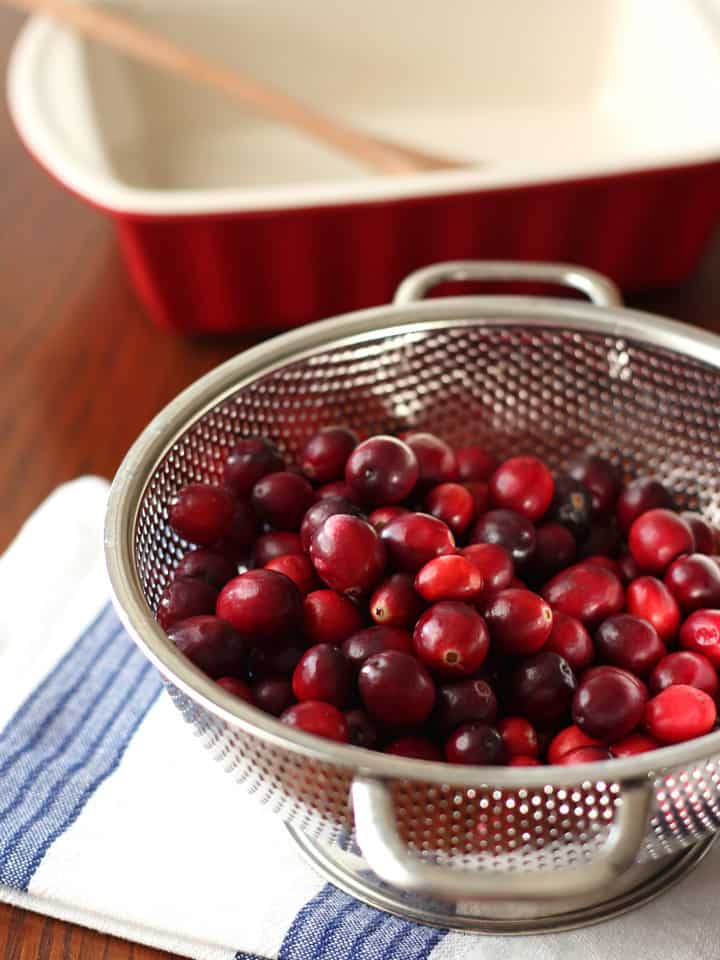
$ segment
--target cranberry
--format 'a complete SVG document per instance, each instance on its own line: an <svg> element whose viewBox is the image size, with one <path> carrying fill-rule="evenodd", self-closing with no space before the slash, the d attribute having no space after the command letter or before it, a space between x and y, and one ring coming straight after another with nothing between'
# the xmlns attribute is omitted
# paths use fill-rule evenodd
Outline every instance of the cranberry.
<svg viewBox="0 0 720 960"><path fill-rule="evenodd" d="M606 747L598 746L585 746L570 751L562 755L556 762L560 765L569 765L585 763L601 762L610 759L611 755L609 751Z"/></svg>
<svg viewBox="0 0 720 960"><path fill-rule="evenodd" d="M711 731L717 719L717 710L713 699L705 692L695 687L683 684L676 684L666 688L647 703L644 721L648 732L663 744L670 744L682 742L701 736Z"/></svg>
<svg viewBox="0 0 720 960"><path fill-rule="evenodd" d="M547 512L552 500L554 488L553 476L547 466L537 458L530 456L522 456L508 459L501 464L490 479L490 491L492 500L497 507L514 510L532 521L538 520Z"/></svg>
<svg viewBox="0 0 720 960"><path fill-rule="evenodd" d="M360 508L345 498L333 496L321 499L311 506L304 515L300 528L300 539L303 551L308 552L315 534L326 520L331 516L340 514L357 516L364 519L364 515Z"/></svg>
<svg viewBox="0 0 720 960"><path fill-rule="evenodd" d="M360 443L351 454L346 463L345 476L346 481L361 500L373 505L385 505L398 503L408 497L412 491L419 477L419 466L415 453L407 444L394 437L379 435Z"/></svg>
<svg viewBox="0 0 720 960"><path fill-rule="evenodd" d="M478 517L488 510L490 503L490 495L488 483L481 481L465 481L462 485L471 496L473 504L473 516Z"/></svg>
<svg viewBox="0 0 720 960"><path fill-rule="evenodd" d="M261 709L275 716L280 716L294 701L291 679L283 676L272 675L254 681L252 689L256 705Z"/></svg>
<svg viewBox="0 0 720 960"><path fill-rule="evenodd" d="M604 675L608 669L620 670L628 676L637 686L640 692L646 700L649 696L649 691L646 683L641 678L634 674L616 667L609 665L596 665L588 668L584 671L581 678L583 681L591 679L594 675Z"/></svg>
<svg viewBox="0 0 720 960"><path fill-rule="evenodd" d="M414 579L411 574L397 573L382 581L371 596L369 606L370 615L375 622L381 625L410 628L414 626L423 609L423 604L414 587Z"/></svg>
<svg viewBox="0 0 720 960"><path fill-rule="evenodd" d="M633 523L638 517L652 509L661 508L672 509L673 501L668 491L659 481L649 478L638 478L627 485L621 492L617 502L616 513L618 523L622 531L627 534Z"/></svg>
<svg viewBox="0 0 720 960"><path fill-rule="evenodd" d="M594 662L594 649L591 637L584 625L577 619L556 611L553 615L552 628L547 642L544 649L555 652L565 659L574 671L581 671Z"/></svg>
<svg viewBox="0 0 720 960"><path fill-rule="evenodd" d="M610 745L610 752L613 757L620 759L638 755L658 748L662 745L656 739L644 733L635 733L629 735L621 740Z"/></svg>
<svg viewBox="0 0 720 960"><path fill-rule="evenodd" d="M628 614L620 614L607 618L598 628L595 635L595 646L598 657L601 661L624 669L641 677L647 676L667 652L665 647L652 625L644 620Z"/></svg>
<svg viewBox="0 0 720 960"><path fill-rule="evenodd" d="M300 465L303 473L316 483L320 484L343 479L346 460L359 441L355 432L344 426L329 426L323 428L311 437L304 447L300 459Z"/></svg>
<svg viewBox="0 0 720 960"><path fill-rule="evenodd" d="M496 594L483 606L483 614L493 642L503 654L521 656L536 653L544 647L552 629L553 615L549 606L539 595L525 589L509 588Z"/></svg>
<svg viewBox="0 0 720 960"><path fill-rule="evenodd" d="M263 567L269 562L278 557L296 554L302 555L303 551L300 537L297 533L288 531L272 531L260 536L255 542L253 553L254 566Z"/></svg>
<svg viewBox="0 0 720 960"><path fill-rule="evenodd" d="M448 762L457 764L488 765L502 765L505 760L505 749L503 740L498 730L487 724L474 722L461 725L449 738L445 745L445 756Z"/></svg>
<svg viewBox="0 0 720 960"><path fill-rule="evenodd" d="M486 623L474 608L465 603L453 601L441 601L430 607L417 622L413 635L413 644L416 655L433 671L441 676L450 678L467 676L479 669L486 657L490 643Z"/></svg>
<svg viewBox="0 0 720 960"><path fill-rule="evenodd" d="M679 643L682 648L705 655L712 662L716 669L720 668L720 610L716 609L694 611L681 626L679 637Z"/></svg>
<svg viewBox="0 0 720 960"><path fill-rule="evenodd" d="M692 532L687 523L677 514L669 510L660 508L651 510L643 514L633 523L629 533L628 543L630 551L642 570L653 573L662 572L680 554L692 552L694 546Z"/></svg>
<svg viewBox="0 0 720 960"><path fill-rule="evenodd" d="M303 602L303 624L305 636L311 644L328 643L339 645L348 637L362 627L362 618L359 610L349 599L331 590L318 590L307 595Z"/></svg>
<svg viewBox="0 0 720 960"><path fill-rule="evenodd" d="M305 646L300 646L300 641L282 641L271 646L256 646L251 648L248 660L248 671L253 680L276 675L289 676L292 672L304 653Z"/></svg>
<svg viewBox="0 0 720 960"><path fill-rule="evenodd" d="M505 509L490 511L479 517L472 531L471 543L486 543L497 544L505 548L511 556L515 564L521 564L529 559L535 548L535 529L532 523L524 516L514 511Z"/></svg>
<svg viewBox="0 0 720 960"><path fill-rule="evenodd" d="M416 572L429 561L438 556L455 553L455 543L451 532L445 524L435 518L423 513L407 513L395 518L383 528L380 534L382 541L386 546L391 560L400 569L411 572Z"/></svg>
<svg viewBox="0 0 720 960"><path fill-rule="evenodd" d="M586 537L590 529L592 513L592 496L589 490L580 482L568 474L561 474L555 478L553 498L547 514L547 519L564 525L578 540Z"/></svg>
<svg viewBox="0 0 720 960"><path fill-rule="evenodd" d="M494 543L477 543L464 548L460 551L461 555L472 562L481 574L484 584L484 595L488 596L506 588L510 586L514 576L514 566L511 555L504 547Z"/></svg>
<svg viewBox="0 0 720 960"><path fill-rule="evenodd" d="M173 576L178 579L182 578L202 580L218 590L229 580L237 574L237 565L225 554L205 548L197 548L185 554L176 567Z"/></svg>
<svg viewBox="0 0 720 960"><path fill-rule="evenodd" d="M254 485L252 492L252 503L257 515L275 529L297 531L306 512L313 502L314 496L311 485L302 476L288 471L267 474Z"/></svg>
<svg viewBox="0 0 720 960"><path fill-rule="evenodd" d="M282 471L284 467L283 457L273 443L265 438L245 438L238 440L225 461L223 477L223 485L235 497L248 497L255 483L267 474Z"/></svg>
<svg viewBox="0 0 720 960"><path fill-rule="evenodd" d="M456 459L459 479L466 481L487 481L498 467L498 460L492 453L477 445L456 449Z"/></svg>
<svg viewBox="0 0 720 960"><path fill-rule="evenodd" d="M220 540L232 523L235 503L225 490L205 483L191 483L181 488L170 500L168 506L168 521L173 530L184 539L203 546L209 546Z"/></svg>
<svg viewBox="0 0 720 960"><path fill-rule="evenodd" d="M395 740L385 747L383 753L415 759L431 761L440 761L444 759L443 752L430 740L424 737L416 736L406 736Z"/></svg>
<svg viewBox="0 0 720 960"><path fill-rule="evenodd" d="M591 492L593 508L596 514L607 514L614 508L620 489L621 482L620 477L614 466L605 459L595 455L582 455L572 460L568 465L567 472L576 480L583 484Z"/></svg>
<svg viewBox="0 0 720 960"><path fill-rule="evenodd" d="M617 561L622 582L626 585L641 576L641 571L635 560L629 552L624 552L619 557Z"/></svg>
<svg viewBox="0 0 720 960"><path fill-rule="evenodd" d="M237 697L252 705L256 705L253 693L250 687L243 680L230 676L226 676L220 678L216 681L222 688Z"/></svg>
<svg viewBox="0 0 720 960"><path fill-rule="evenodd" d="M397 650L408 653L412 653L412 636L406 631L398 628L386 626L374 626L357 631L345 639L342 645L342 651L348 662L358 671L369 656L388 650Z"/></svg>
<svg viewBox="0 0 720 960"><path fill-rule="evenodd" d="M541 524L536 529L536 545L529 566L533 575L543 581L547 580L556 573L572 564L576 556L576 544L573 534L563 525L553 522Z"/></svg>
<svg viewBox="0 0 720 960"><path fill-rule="evenodd" d="M539 750L538 738L534 728L524 717L514 716L509 716L504 718L497 724L497 728L501 735L505 746L505 752L508 757L520 756L531 757L537 757Z"/></svg>
<svg viewBox="0 0 720 960"><path fill-rule="evenodd" d="M600 742L584 733L577 725L573 724L560 731L551 741L547 750L547 756L549 764L558 764L563 756L580 748L600 746Z"/></svg>
<svg viewBox="0 0 720 960"><path fill-rule="evenodd" d="M610 571L622 582L622 571L619 562L612 557L600 555L591 555L583 558L583 564L600 566Z"/></svg>
<svg viewBox="0 0 720 960"><path fill-rule="evenodd" d="M244 644L243 638L227 623L214 616L204 615L189 618L173 624L167 631L168 637L183 654L208 675L215 678L239 671L243 664Z"/></svg>
<svg viewBox="0 0 720 960"><path fill-rule="evenodd" d="M428 493L425 499L425 505L428 513L445 523L456 535L464 532L471 522L475 509L474 498L468 489L460 484L447 482L433 487Z"/></svg>
<svg viewBox="0 0 720 960"><path fill-rule="evenodd" d="M373 749L377 747L378 739L378 733L376 725L365 711L359 708L354 708L345 712L345 717L348 729L349 740L353 745L368 749Z"/></svg>
<svg viewBox="0 0 720 960"><path fill-rule="evenodd" d="M299 701L319 700L341 707L347 704L351 689L351 667L349 661L337 647L329 644L319 644L312 647L304 653L294 670L292 680L293 693Z"/></svg>
<svg viewBox="0 0 720 960"><path fill-rule="evenodd" d="M315 500L318 501L324 498L338 496L359 506L359 499L349 484L344 481L334 481L327 484L322 485L315 490Z"/></svg>
<svg viewBox="0 0 720 960"><path fill-rule="evenodd" d="M687 613L702 608L710 608L720 606L720 568L713 559L703 554L695 553L690 555L681 556L674 560L665 573L664 582L683 612Z"/></svg>
<svg viewBox="0 0 720 960"><path fill-rule="evenodd" d="M591 626L622 610L624 606L624 592L617 576L605 568L590 564L580 563L568 568L554 576L542 589L542 595L554 610L580 620L585 626Z"/></svg>
<svg viewBox="0 0 720 960"><path fill-rule="evenodd" d="M507 762L507 766L514 767L540 766L542 764L536 757L516 755L517 756L511 756Z"/></svg>
<svg viewBox="0 0 720 960"><path fill-rule="evenodd" d="M340 514L331 516L325 521L313 537L310 549L310 557L317 572L323 581L333 589L351 596L358 596L370 590L382 576L386 562L385 548L374 528L366 521L354 516Z"/></svg>
<svg viewBox="0 0 720 960"><path fill-rule="evenodd" d="M222 590L217 601L217 615L230 623L241 633L255 638L274 639L285 636L299 625L302 615L302 598L296 584L285 575L269 570L251 570L231 580Z"/></svg>
<svg viewBox="0 0 720 960"><path fill-rule="evenodd" d="M187 579L183 578L171 581L163 592L159 600L156 613L156 618L160 626L166 631L175 624L192 617L214 613L218 591L208 583L198 579Z"/></svg>
<svg viewBox="0 0 720 960"><path fill-rule="evenodd" d="M655 629L661 640L665 643L672 641L676 634L680 623L680 611L676 601L663 582L653 577L646 576L636 578L628 585L626 598L628 611L633 615L649 622Z"/></svg>
<svg viewBox="0 0 720 960"><path fill-rule="evenodd" d="M446 555L435 558L424 565L417 574L414 582L416 591L428 602L432 603L442 600L462 600L470 602L478 598L483 589L483 580L480 571L469 559L460 555Z"/></svg>
<svg viewBox="0 0 720 960"><path fill-rule="evenodd" d="M710 660L702 654L689 651L677 651L664 656L655 667L650 679L650 688L655 695L667 687L674 684L682 684L692 686L702 690L715 699L718 692L718 676Z"/></svg>
<svg viewBox="0 0 720 960"><path fill-rule="evenodd" d="M700 554L713 555L716 551L716 532L711 525L704 520L699 514L688 511L683 511L680 515L686 522L692 531L694 543L695 552Z"/></svg>
<svg viewBox="0 0 720 960"><path fill-rule="evenodd" d="M607 743L618 741L634 730L642 720L645 708L646 696L634 677L627 671L611 666L595 668L583 677L573 699L573 720L578 727L590 736Z"/></svg>
<svg viewBox="0 0 720 960"><path fill-rule="evenodd" d="M358 678L359 691L365 706L371 716L385 724L395 726L415 725L423 723L431 713L435 698L435 686L425 667L412 655L396 650L390 650L370 656L362 666Z"/></svg>
<svg viewBox="0 0 720 960"><path fill-rule="evenodd" d="M616 527L605 523L596 523L591 526L589 533L579 548L579 554L583 559L594 555L602 555L608 557L615 557L619 554L622 547L622 540L619 532Z"/></svg>
<svg viewBox="0 0 720 960"><path fill-rule="evenodd" d="M419 482L423 489L457 479L458 471L455 453L447 443L432 433L412 431L402 435L402 439L414 452L418 462L419 470Z"/></svg>
<svg viewBox="0 0 720 960"><path fill-rule="evenodd" d="M469 721L494 722L497 714L497 700L490 685L481 679L466 679L455 683L445 683L438 687L435 710L433 717L433 725L442 734L448 734L461 724Z"/></svg>
<svg viewBox="0 0 720 960"><path fill-rule="evenodd" d="M576 683L574 675L567 661L554 652L542 651L523 661L513 672L510 679L512 700L514 705L514 711L526 716L532 723L546 726L561 717L569 708L575 691Z"/></svg>
<svg viewBox="0 0 720 960"><path fill-rule="evenodd" d="M285 575L295 583L303 597L316 588L318 584L312 564L306 555L292 554L277 557L265 564L264 569L271 570Z"/></svg>
<svg viewBox="0 0 720 960"><path fill-rule="evenodd" d="M368 520L379 533L389 522L400 516L409 512L406 507L394 506L387 506L385 507L379 507L372 511L368 517Z"/></svg>
<svg viewBox="0 0 720 960"><path fill-rule="evenodd" d="M232 520L224 535L216 544L216 548L233 557L239 559L245 556L258 535L258 520L250 503L245 500L236 500L234 504Z"/></svg>
<svg viewBox="0 0 720 960"><path fill-rule="evenodd" d="M344 716L336 707L330 704L317 701L307 701L291 706L282 713L279 720L288 725L323 738L341 742L349 742L348 726Z"/></svg>

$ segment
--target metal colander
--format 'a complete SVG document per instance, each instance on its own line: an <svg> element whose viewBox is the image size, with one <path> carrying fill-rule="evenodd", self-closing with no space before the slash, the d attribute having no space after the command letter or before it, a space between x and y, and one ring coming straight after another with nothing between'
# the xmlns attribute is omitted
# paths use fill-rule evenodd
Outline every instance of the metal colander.
<svg viewBox="0 0 720 960"><path fill-rule="evenodd" d="M132 636L160 669L178 709L233 777L285 820L308 853L337 882L375 904L458 926L527 928L534 918L553 916L555 926L602 902L627 900L627 878L645 862L642 882L658 888L669 881L668 862L713 835L720 824L720 734L627 760L560 768L470 768L398 758L320 740L290 729L226 693L178 654L154 621L152 611L186 545L167 526L167 503L180 486L192 481L218 481L224 458L238 436L269 435L292 460L308 436L322 425L341 422L372 434L422 425L456 445L479 441L499 454L534 452L558 469L575 453L591 450L609 458L627 475L651 474L668 483L682 503L720 522L720 476L715 441L720 432L720 340L655 316L619 309L613 285L588 271L542 265L454 263L419 271L401 285L394 305L329 320L274 339L231 360L187 389L152 422L130 451L113 484L106 526L107 560L118 611ZM582 288L596 303L529 297L459 297L416 302L434 282L470 278L549 280Z"/></svg>

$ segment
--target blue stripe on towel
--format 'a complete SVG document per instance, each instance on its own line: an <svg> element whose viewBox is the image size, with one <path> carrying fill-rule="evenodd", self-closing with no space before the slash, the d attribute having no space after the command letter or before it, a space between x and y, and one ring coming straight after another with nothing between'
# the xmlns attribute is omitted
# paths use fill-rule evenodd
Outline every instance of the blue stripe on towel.
<svg viewBox="0 0 720 960"><path fill-rule="evenodd" d="M78 817L90 797L118 765L132 737L163 685L157 673L126 634L108 605L21 706L0 736L0 883L25 890L50 846Z"/></svg>

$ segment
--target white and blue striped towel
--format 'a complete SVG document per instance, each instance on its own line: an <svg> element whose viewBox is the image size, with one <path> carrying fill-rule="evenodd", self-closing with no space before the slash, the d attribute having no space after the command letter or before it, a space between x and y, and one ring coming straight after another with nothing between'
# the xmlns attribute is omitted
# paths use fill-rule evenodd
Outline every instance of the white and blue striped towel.
<svg viewBox="0 0 720 960"><path fill-rule="evenodd" d="M57 490L29 521L0 562L0 899L191 957L225 960L252 957L310 960L319 956L339 960L500 960L532 956L533 960L600 960L622 956L706 960L720 956L720 850L709 856L672 894L624 917L583 931L522 939L465 936L407 922L371 909L324 883L301 862L279 821L242 792L191 736L162 690L158 676L125 634L108 603L100 534L108 485L95 478L83 478Z"/></svg>

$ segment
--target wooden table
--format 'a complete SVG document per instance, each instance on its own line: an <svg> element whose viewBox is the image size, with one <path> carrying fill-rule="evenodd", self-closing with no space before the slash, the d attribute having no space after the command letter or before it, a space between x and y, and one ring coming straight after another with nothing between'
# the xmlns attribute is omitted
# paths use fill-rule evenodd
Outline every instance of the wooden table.
<svg viewBox="0 0 720 960"><path fill-rule="evenodd" d="M107 220L61 190L28 158L12 130L3 98L0 107L0 425L2 456L0 460L0 552L5 548L29 512L60 482L90 472L110 477L138 432L177 392L207 370L247 345L247 340L183 340L152 328L133 297ZM162 956L159 952L0 904L0 958L102 958L147 960ZM720 233L693 277L681 289L632 297L633 304L720 331ZM15 14L0 9L0 70L4 71L10 47L22 19ZM139 364L146 369L152 363L152 376L135 377Z"/></svg>

